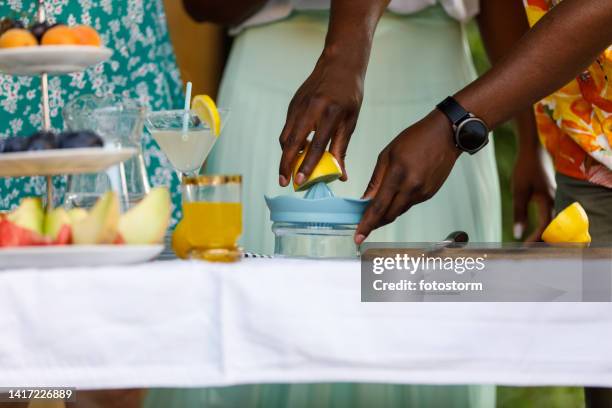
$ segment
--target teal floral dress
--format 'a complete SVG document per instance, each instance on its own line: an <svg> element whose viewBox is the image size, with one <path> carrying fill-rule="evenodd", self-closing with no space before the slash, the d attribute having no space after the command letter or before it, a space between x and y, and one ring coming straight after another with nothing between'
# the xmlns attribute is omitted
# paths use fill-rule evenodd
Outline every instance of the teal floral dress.
<svg viewBox="0 0 612 408"><path fill-rule="evenodd" d="M47 0L47 12L49 21L71 24L88 24L98 30L106 46L115 51L111 59L82 73L50 77L49 90L52 126L56 130L63 130L62 109L70 100L85 94L116 94L138 100L150 109L157 110L179 107L182 96L182 86L167 28L162 0ZM40 79L36 77L16 77L0 74L0 137L30 135L42 127ZM174 203L179 203L178 190L178 181L172 168L151 137L145 133L143 140L144 155L152 185L170 186L174 194ZM17 205L23 196L42 195L45 187L45 180L39 176L34 178L0 179L0 210L8 210ZM34 17L37 5L35 0L9 0L0 2L0 17L18 18L28 25ZM60 194L65 190L65 180L57 177L56 187ZM180 209L175 205L175 222Z"/></svg>

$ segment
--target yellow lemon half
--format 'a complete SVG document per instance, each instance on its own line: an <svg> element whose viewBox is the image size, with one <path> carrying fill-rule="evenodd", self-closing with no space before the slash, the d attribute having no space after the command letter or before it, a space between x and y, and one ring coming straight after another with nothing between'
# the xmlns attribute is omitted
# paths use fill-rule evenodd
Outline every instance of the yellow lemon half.
<svg viewBox="0 0 612 408"><path fill-rule="evenodd" d="M207 95L196 95L192 101L192 110L194 110L200 119L208 125L212 131L214 135L218 137L220 135L221 125L221 120L219 112L215 103L212 98Z"/></svg>
<svg viewBox="0 0 612 408"><path fill-rule="evenodd" d="M177 225L173 233L172 238L172 248L178 258L182 259L186 259L188 258L191 247L187 239L186 232L186 226L182 219Z"/></svg>
<svg viewBox="0 0 612 408"><path fill-rule="evenodd" d="M575 202L559 213L547 227L542 235L542 239L548 243L591 243L591 238L589 232L589 222L588 217L584 209L578 202Z"/></svg>
<svg viewBox="0 0 612 408"><path fill-rule="evenodd" d="M301 185L297 185L294 180L293 185L295 191L304 191L316 183L321 182L329 183L338 179L342 176L342 171L338 162L334 156L326 150L308 179ZM309 147L308 145L304 150L298 154L294 167L293 174L293 178L295 181L295 178L302 163L308 151Z"/></svg>

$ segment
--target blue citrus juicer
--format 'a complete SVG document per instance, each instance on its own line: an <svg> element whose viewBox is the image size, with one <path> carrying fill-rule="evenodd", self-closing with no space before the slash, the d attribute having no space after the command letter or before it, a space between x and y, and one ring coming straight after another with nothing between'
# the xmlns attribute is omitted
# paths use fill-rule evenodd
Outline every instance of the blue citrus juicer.
<svg viewBox="0 0 612 408"><path fill-rule="evenodd" d="M354 242L354 233L370 200L354 199L336 197L325 182L318 182L308 189L303 198L292 196L265 197L270 213L270 217L273 222L272 230L275 235L275 256L324 259L343 258L355 258L360 254Z"/></svg>

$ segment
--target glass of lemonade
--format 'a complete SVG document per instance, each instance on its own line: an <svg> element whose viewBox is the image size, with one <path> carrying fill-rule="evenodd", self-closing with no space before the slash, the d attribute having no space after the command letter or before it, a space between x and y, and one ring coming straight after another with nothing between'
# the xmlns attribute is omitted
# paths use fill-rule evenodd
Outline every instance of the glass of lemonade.
<svg viewBox="0 0 612 408"><path fill-rule="evenodd" d="M239 260L242 254L237 242L242 233L242 208L241 197L242 177L238 175L199 175L201 176L185 177L182 182L183 208L183 220L186 238L192 248L189 258L220 262L234 262Z"/></svg>
<svg viewBox="0 0 612 408"><path fill-rule="evenodd" d="M169 110L167 111L152 112L147 115L145 124L148 130L175 169L183 176L194 176L198 174L207 157L218 139L218 135L214 134L208 125L200 119L194 111L187 111L187 132L182 131L186 115L186 110ZM221 123L225 125L229 111L220 108Z"/></svg>

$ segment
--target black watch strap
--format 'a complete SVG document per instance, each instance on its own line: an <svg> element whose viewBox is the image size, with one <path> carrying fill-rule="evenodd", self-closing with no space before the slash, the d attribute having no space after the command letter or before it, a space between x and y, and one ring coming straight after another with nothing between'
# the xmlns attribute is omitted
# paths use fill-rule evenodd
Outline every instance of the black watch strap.
<svg viewBox="0 0 612 408"><path fill-rule="evenodd" d="M457 126L461 122L467 118L471 116L453 97L449 96L436 106L438 110L445 114L454 126Z"/></svg>

